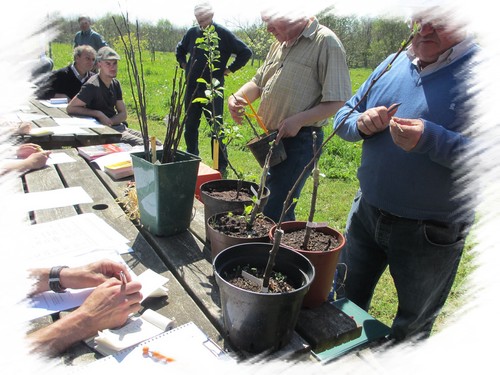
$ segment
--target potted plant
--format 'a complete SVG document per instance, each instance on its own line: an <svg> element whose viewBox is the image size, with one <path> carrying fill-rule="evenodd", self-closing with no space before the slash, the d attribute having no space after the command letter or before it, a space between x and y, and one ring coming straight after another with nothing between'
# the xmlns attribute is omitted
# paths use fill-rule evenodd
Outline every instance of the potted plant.
<svg viewBox="0 0 500 375"><path fill-rule="evenodd" d="M289 343L293 335L304 296L309 289L314 276L314 268L307 258L292 250L282 247L276 256L274 271L271 278L270 288L262 293L260 284L254 284L248 279L261 276L265 268L273 245L269 243L243 243L226 248L215 257L213 262L216 281L219 287L225 332L232 345L238 350L251 353L259 353L276 351Z"/></svg>
<svg viewBox="0 0 500 375"><path fill-rule="evenodd" d="M304 296L309 289L315 273L314 267L309 260L296 251L281 246L268 284L263 286L261 278L265 271L269 256L276 243L271 245L267 234L266 243L248 238L239 238L216 231L215 224L217 219L230 218L232 214L226 212L216 214L209 219L209 226L211 231L214 274L220 290L224 324L228 338L237 349L247 352L258 353L277 350L287 345L293 334ZM260 212L262 204L261 199L255 199L251 208L247 206L248 215L243 215L246 232L255 228L257 218L265 219ZM265 182L274 146L274 141L266 157L256 198L261 197L265 189ZM226 239L224 244L220 246L219 237ZM268 222L268 228L272 227L272 222Z"/></svg>
<svg viewBox="0 0 500 375"><path fill-rule="evenodd" d="M266 217L261 213L257 215L252 223L250 223L250 217L248 211L252 206L247 206L244 211L228 211L214 214L207 220L208 230L207 236L210 240L210 244L212 259L220 252L226 248L241 243L257 242L266 243L270 242L269 233L275 223L271 219Z"/></svg>
<svg viewBox="0 0 500 375"><path fill-rule="evenodd" d="M156 150L156 142L154 138L150 141L147 124L146 99L146 90L142 65L142 52L138 22L136 22L135 35L131 30L128 18L122 14L123 26L126 32L123 33L114 18L124 49L132 94L144 144L144 151L131 154L133 166L140 220L141 225L154 234L160 236L169 236L186 230L189 226L191 220L195 190L200 158L182 151L178 149L183 132L185 120L183 113L183 101L186 85L183 74L178 74L177 68L173 80L169 111L165 119L166 132L162 150Z"/></svg>
<svg viewBox="0 0 500 375"><path fill-rule="evenodd" d="M303 302L303 306L309 308L314 308L318 307L326 301L329 293L331 290L340 253L345 244L345 238L341 232L329 226L325 223L318 223L314 222L314 216L320 176L318 164L319 157L314 158L314 166L312 174L313 180L313 189L311 197L311 203L308 221L289 221L280 223L283 233L281 241L281 245L296 251L302 254L309 259L315 268L315 278L308 292L305 296ZM270 230L269 235L271 241L274 241L274 234L277 227L273 226ZM315 133L313 133L313 148L315 144ZM316 149L314 153L316 156Z"/></svg>
<svg viewBox="0 0 500 375"><path fill-rule="evenodd" d="M239 243L254 242L269 242L269 231L275 223L271 219L266 217L262 214L262 210L269 196L269 190L266 186L266 177L269 169L274 147L271 145L263 164L263 168L260 179L260 184L256 185L256 189L251 185L253 196L248 196L251 200L243 208L239 207L240 202L223 202L220 206L236 208L214 213L206 219L206 223L207 237L210 243L212 258L214 258L219 252L228 247Z"/></svg>

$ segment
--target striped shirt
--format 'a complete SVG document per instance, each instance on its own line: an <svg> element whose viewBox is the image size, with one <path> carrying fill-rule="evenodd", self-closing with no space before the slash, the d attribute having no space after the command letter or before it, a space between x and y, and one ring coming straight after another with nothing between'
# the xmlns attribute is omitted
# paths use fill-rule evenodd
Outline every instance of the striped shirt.
<svg viewBox="0 0 500 375"><path fill-rule="evenodd" d="M314 18L291 47L277 41L272 45L264 63L258 70L252 80L261 90L261 100L258 113L269 130L276 130L281 120L314 107L322 102L337 101L347 101L351 96L351 85L344 47L334 32L324 26L320 25L318 19ZM328 123L328 119L309 125L310 126L322 126Z"/></svg>

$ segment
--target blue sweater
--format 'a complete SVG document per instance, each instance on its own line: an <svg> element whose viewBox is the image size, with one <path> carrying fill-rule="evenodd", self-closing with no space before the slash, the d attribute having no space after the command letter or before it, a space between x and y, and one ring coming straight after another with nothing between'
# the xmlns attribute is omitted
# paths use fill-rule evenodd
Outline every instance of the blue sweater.
<svg viewBox="0 0 500 375"><path fill-rule="evenodd" d="M402 118L421 118L424 122L424 131L420 140L413 150L406 152L394 144L388 129L363 140L361 165L358 170L358 177L363 197L372 205L402 217L442 221L454 221L470 203L470 197L457 195L460 191L460 186L456 182L461 170L458 160L470 141L464 134L468 124L469 104L467 100L465 69L470 65L474 49L450 64L425 76L421 76L418 70L403 52L392 65L392 67L373 86L368 96L346 120L337 133L343 139L354 142L363 139L356 128L356 120L366 109L379 106L389 106L394 103L402 103L395 116ZM390 56L377 68L349 101L339 110L334 119L334 127L337 128L367 90L371 81L383 71L393 56ZM471 212L467 211L469 221Z"/></svg>

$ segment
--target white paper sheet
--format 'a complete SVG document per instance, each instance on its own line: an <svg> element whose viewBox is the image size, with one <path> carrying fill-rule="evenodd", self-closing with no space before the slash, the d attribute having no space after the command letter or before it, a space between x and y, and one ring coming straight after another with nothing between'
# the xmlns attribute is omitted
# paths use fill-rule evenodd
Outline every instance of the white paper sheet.
<svg viewBox="0 0 500 375"><path fill-rule="evenodd" d="M67 154L63 152L52 152L47 160L47 165L52 165L66 163L72 162L76 162L76 160Z"/></svg>
<svg viewBox="0 0 500 375"><path fill-rule="evenodd" d="M98 120L91 117L70 117L60 118L54 117L53 119L58 125L63 126L74 126L84 128L102 128L105 126L96 121Z"/></svg>
<svg viewBox="0 0 500 375"><path fill-rule="evenodd" d="M92 213L87 213L45 223L28 226L25 230L26 235L21 238L15 238L16 245L19 249L27 254L27 261L32 258L38 262L32 266L40 266L40 259L61 256L65 254L70 254L74 256L87 253L98 250L107 249L115 250L120 254L130 252L127 238L122 235L102 219Z"/></svg>
<svg viewBox="0 0 500 375"><path fill-rule="evenodd" d="M63 103L55 104L50 103L50 100L40 100L40 104L41 103L47 107L54 108L66 108L68 104L67 103Z"/></svg>
<svg viewBox="0 0 500 375"><path fill-rule="evenodd" d="M20 210L27 212L36 210L61 207L93 202L92 198L88 195L82 187L78 186L79 187L72 187L24 194L22 193L14 195L13 199L16 199Z"/></svg>

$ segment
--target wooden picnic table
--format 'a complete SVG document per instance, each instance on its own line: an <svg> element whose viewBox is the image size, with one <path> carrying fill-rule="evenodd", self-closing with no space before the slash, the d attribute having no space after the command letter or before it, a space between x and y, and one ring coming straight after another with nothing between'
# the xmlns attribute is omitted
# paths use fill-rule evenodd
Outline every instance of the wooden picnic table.
<svg viewBox="0 0 500 375"><path fill-rule="evenodd" d="M22 142L29 142L38 144L45 149L59 149L65 147L76 147L103 144L120 142L122 137L121 133L107 126L96 128L85 128L73 133L63 134L54 134L39 136L35 136L25 135L20 137ZM20 111L29 114L47 115L48 116L31 121L36 128L48 128L58 126L57 119L62 118L68 118L73 117L68 115L64 106L48 106L49 102L33 98L28 102L27 107Z"/></svg>
<svg viewBox="0 0 500 375"><path fill-rule="evenodd" d="M224 341L217 328L213 325L212 320L200 307L198 302L180 282L126 215L84 159L79 156L76 149L66 149L52 152L65 152L73 158L75 162L58 164L39 170L29 172L20 178L23 184L19 184L20 189L24 186L25 192L38 192L64 188L81 186L93 200L93 202L74 206L39 210L30 213L30 218L34 224L41 223L85 213L93 213L104 220L130 241L129 245L134 251L129 254L122 255L125 261L138 276L148 268L170 279L166 286L168 290L168 298L154 298L146 299L143 303L144 309L150 308L169 318L174 318L178 326L192 321L214 341L220 346L224 348ZM86 363L101 357L83 343L67 351L61 358L66 363ZM49 316L33 321L33 329L50 323L56 317Z"/></svg>
<svg viewBox="0 0 500 375"><path fill-rule="evenodd" d="M195 214L188 230L172 236L160 237L152 234L142 227L134 225L115 200L122 195L133 177L115 180L99 168L96 163L88 162L78 154L77 149L65 149L52 152L64 152L77 161L26 173L22 179L27 192L43 191L65 187L75 187L80 186L93 198L93 203L81 204L76 207L66 207L32 212L31 217L37 224L72 215L93 212L104 220L129 240L134 252L123 256L127 262L138 275L148 267L169 278L168 288L169 294L168 300L156 304L152 301L154 309L169 318L175 317L179 325L192 320L215 342L228 351L232 351L231 344L224 339L225 334L219 292L213 273L210 250L206 243L203 203L194 198ZM310 351L310 345L296 332L290 344L278 352L273 354L272 358L303 360L314 362L319 361ZM71 350L68 354L73 361L87 362L96 358L96 354L83 344ZM334 320L332 314L325 313L317 323L324 328ZM299 323L310 318L306 315L300 316ZM48 324L43 320L40 324Z"/></svg>

